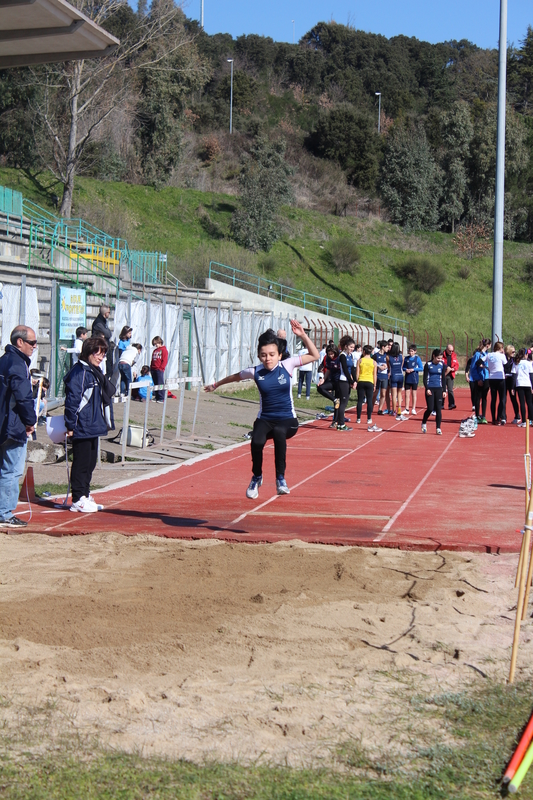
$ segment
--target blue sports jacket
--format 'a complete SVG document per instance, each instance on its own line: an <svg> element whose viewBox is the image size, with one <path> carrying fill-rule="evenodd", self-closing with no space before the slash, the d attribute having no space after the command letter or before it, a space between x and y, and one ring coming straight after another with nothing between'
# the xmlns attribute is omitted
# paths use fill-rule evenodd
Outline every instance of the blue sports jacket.
<svg viewBox="0 0 533 800"><path fill-rule="evenodd" d="M476 351L473 356L471 362L469 375L471 381L487 380L489 376L488 368L485 363L486 353L481 353L480 351Z"/></svg>
<svg viewBox="0 0 533 800"><path fill-rule="evenodd" d="M101 393L98 381L87 364L80 360L72 368L64 378L65 390L65 411L64 415L66 428L73 431L73 439L87 439L106 435L109 429L105 419Z"/></svg>
<svg viewBox="0 0 533 800"><path fill-rule="evenodd" d="M0 359L0 413L2 414L0 426L0 445L9 439L22 443L27 441L26 426L36 425L36 416L29 369L30 359L14 346L9 343L5 349L5 353Z"/></svg>

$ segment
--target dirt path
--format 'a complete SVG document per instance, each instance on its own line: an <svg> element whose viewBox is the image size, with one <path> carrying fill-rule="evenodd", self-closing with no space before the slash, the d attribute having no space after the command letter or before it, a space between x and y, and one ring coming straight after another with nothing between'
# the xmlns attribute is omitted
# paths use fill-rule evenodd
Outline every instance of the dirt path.
<svg viewBox="0 0 533 800"><path fill-rule="evenodd" d="M506 679L514 619L516 557L305 546L297 542L257 546L104 535L58 539L38 535L0 536L0 667L3 678L1 710L3 741L13 748L52 746L66 736L72 741L97 739L108 747L199 760L207 758L269 761L294 765L334 763L338 747L353 742L370 753L410 754L432 733L429 721L412 713L411 698L460 690L473 680ZM524 625L518 673L531 663L533 652L530 619Z"/></svg>

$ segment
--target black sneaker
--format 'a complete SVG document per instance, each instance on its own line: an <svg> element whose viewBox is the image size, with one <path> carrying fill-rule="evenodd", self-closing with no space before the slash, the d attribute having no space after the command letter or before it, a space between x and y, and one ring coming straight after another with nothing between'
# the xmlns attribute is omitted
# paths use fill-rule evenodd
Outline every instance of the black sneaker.
<svg viewBox="0 0 533 800"><path fill-rule="evenodd" d="M6 520L0 522L0 527L11 529L17 529L26 527L28 523L25 521L13 515L10 519Z"/></svg>

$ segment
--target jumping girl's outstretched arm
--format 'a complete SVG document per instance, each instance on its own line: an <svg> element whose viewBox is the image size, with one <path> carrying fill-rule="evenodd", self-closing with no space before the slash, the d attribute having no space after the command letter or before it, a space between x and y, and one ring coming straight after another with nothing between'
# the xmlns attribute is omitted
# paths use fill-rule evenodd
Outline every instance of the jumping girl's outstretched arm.
<svg viewBox="0 0 533 800"><path fill-rule="evenodd" d="M302 366L309 363L319 360L319 353L315 345L305 332L301 323L294 319L295 320L290 320L291 328L294 334L300 338L308 351L308 354L301 356L301 362Z"/></svg>
<svg viewBox="0 0 533 800"><path fill-rule="evenodd" d="M212 392L221 386L227 384L234 382L239 382L242 380L239 373L235 373L220 380L204 387L204 391L208 392Z"/></svg>

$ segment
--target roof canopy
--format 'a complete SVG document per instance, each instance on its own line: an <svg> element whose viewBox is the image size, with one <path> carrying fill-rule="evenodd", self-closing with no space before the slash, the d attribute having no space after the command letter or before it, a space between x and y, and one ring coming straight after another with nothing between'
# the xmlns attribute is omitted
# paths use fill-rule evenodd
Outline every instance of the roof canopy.
<svg viewBox="0 0 533 800"><path fill-rule="evenodd" d="M113 51L119 43L117 39L90 20L86 16L63 0L0 0L0 68L19 67L46 63L102 57Z"/></svg>

